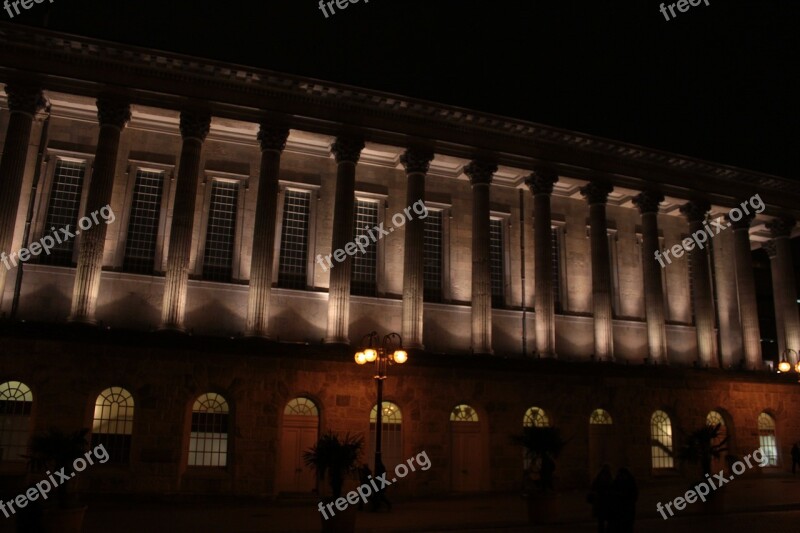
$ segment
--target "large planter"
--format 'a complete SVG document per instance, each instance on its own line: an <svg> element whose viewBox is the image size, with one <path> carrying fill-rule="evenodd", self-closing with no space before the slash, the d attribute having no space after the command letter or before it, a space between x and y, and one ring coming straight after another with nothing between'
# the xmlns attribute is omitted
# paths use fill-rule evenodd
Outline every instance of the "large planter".
<svg viewBox="0 0 800 533"><path fill-rule="evenodd" d="M346 511L340 511L334 507L335 515L326 520L324 517L321 517L322 523L322 533L354 533L356 529L357 505L348 504Z"/></svg>
<svg viewBox="0 0 800 533"><path fill-rule="evenodd" d="M558 517L558 498L556 492L545 492L535 491L529 495L527 501L529 522L532 524L550 524L556 522Z"/></svg>
<svg viewBox="0 0 800 533"><path fill-rule="evenodd" d="M44 510L42 517L42 524L44 533L82 533L84 516L87 506L83 506L65 508L55 507Z"/></svg>

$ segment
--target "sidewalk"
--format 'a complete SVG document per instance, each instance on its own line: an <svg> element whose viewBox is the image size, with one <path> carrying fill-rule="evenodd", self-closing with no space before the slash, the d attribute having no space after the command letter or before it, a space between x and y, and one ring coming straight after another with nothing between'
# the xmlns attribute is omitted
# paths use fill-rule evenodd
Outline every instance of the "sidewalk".
<svg viewBox="0 0 800 533"><path fill-rule="evenodd" d="M320 531L320 517L316 500L289 500L266 503L234 500L225 502L209 499L188 503L142 501L131 498L116 498L106 501L90 501L83 533L158 533L162 532L179 533L195 531L229 533L261 533L265 532L316 533ZM384 510L378 513L363 512L358 514L357 529L359 533L453 532L528 531L526 503L519 494L491 494L443 497L411 501L395 501L391 512ZM744 478L728 485L726 495L726 512L736 524L740 519L734 515L741 513L800 510L800 477L783 476L754 479ZM707 516L700 516L701 508L696 503L665 522L656 511L655 503L670 501L688 489L682 482L662 482L658 486L642 486L638 509L637 530L649 531L656 527L679 528L691 522L712 520ZM536 531L594 531L584 490L562 493L559 499L559 523L542 528ZM13 520L0 516L0 533L13 532Z"/></svg>

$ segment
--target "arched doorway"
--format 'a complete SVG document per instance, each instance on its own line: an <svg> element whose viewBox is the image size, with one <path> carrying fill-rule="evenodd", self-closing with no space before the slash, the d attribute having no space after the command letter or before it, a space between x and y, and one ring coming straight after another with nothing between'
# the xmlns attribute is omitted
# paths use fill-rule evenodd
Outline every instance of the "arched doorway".
<svg viewBox="0 0 800 533"><path fill-rule="evenodd" d="M393 472L396 465L404 461L402 446L402 413L399 407L395 403L384 401L382 413L382 441L381 450L382 462L388 472ZM370 414L370 446L368 460L375 456L376 436L377 414L377 404L372 407ZM376 468L374 464L372 468Z"/></svg>
<svg viewBox="0 0 800 533"><path fill-rule="evenodd" d="M728 441L728 429L723 414L715 410L708 413L706 419L706 425L714 427L719 426L718 436L712 441L712 445L719 445L725 443L724 446L730 450L730 444ZM718 457L712 457L711 469L713 473L717 473L725 469L725 457L728 452L726 451Z"/></svg>
<svg viewBox="0 0 800 533"><path fill-rule="evenodd" d="M313 470L305 466L303 459L303 452L314 446L318 440L319 420L319 412L315 402L302 396L289 401L285 407L280 443L280 459L278 465L278 475L277 492L311 493L316 487L316 480Z"/></svg>
<svg viewBox="0 0 800 533"><path fill-rule="evenodd" d="M452 457L451 465L452 491L463 492L479 491L481 487L482 472L481 447L481 437L479 417L476 411L468 405L461 404L456 406L451 412L450 416L452 443L451 453Z"/></svg>
<svg viewBox="0 0 800 533"><path fill-rule="evenodd" d="M608 463L614 466L620 466L619 459L619 446L614 446L613 439L613 420L609 412L603 409L598 408L591 413L589 419L589 478L593 480L604 463Z"/></svg>

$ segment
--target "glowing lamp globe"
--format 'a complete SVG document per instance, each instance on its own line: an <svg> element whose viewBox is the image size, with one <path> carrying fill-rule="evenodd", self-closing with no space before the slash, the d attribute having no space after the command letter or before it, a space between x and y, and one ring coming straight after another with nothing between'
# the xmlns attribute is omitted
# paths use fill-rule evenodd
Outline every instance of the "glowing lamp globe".
<svg viewBox="0 0 800 533"><path fill-rule="evenodd" d="M357 364L361 365L366 364L367 360L365 353L360 351L355 354L355 360Z"/></svg>
<svg viewBox="0 0 800 533"><path fill-rule="evenodd" d="M402 364L406 362L408 359L408 355L406 351L401 349L395 351L393 357L394 362L398 364Z"/></svg>
<svg viewBox="0 0 800 533"><path fill-rule="evenodd" d="M785 373L790 371L792 369L791 365L788 361L784 360L779 363L778 368L779 372Z"/></svg>
<svg viewBox="0 0 800 533"><path fill-rule="evenodd" d="M377 359L377 355L378 355L376 350L371 348L367 348L364 352L365 357L367 362L373 362Z"/></svg>

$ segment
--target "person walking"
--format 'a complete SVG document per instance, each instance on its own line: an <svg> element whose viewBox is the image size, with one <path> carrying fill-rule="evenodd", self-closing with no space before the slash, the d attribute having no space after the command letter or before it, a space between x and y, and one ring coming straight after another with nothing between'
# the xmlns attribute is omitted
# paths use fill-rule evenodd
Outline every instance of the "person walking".
<svg viewBox="0 0 800 533"><path fill-rule="evenodd" d="M607 533L608 529L610 494L613 479L610 466L605 463L591 484L591 490L587 498L588 503L592 504L592 515L597 521L597 529L598 533Z"/></svg>
<svg viewBox="0 0 800 533"><path fill-rule="evenodd" d="M798 465L800 465L800 446L795 442L791 450L792 466L792 471L793 475L796 475L796 470Z"/></svg>
<svg viewBox="0 0 800 533"><path fill-rule="evenodd" d="M610 494L611 501L608 533L632 533L635 519L636 503L638 499L638 488L635 479L631 473L627 468L620 468L611 486Z"/></svg>

